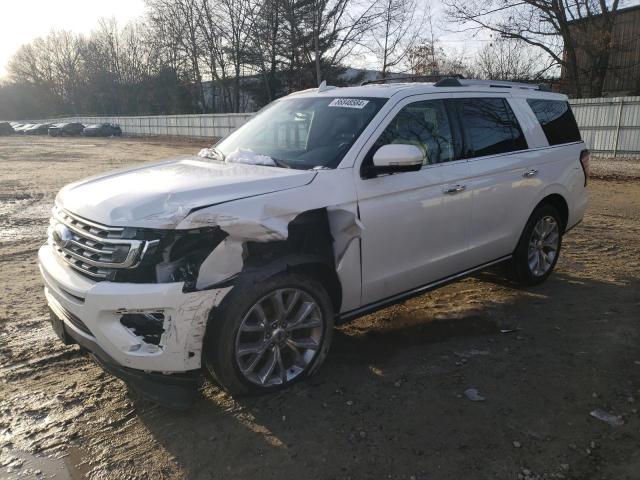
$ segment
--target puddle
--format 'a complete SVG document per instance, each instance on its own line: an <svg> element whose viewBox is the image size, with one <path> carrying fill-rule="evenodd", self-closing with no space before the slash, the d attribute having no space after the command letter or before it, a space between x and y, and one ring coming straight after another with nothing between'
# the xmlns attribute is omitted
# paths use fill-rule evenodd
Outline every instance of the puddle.
<svg viewBox="0 0 640 480"><path fill-rule="evenodd" d="M76 447L71 447L67 452L61 455L62 458L58 458L32 455L24 452L12 451L3 454L0 460L1 469L0 470L0 478L7 480L39 479L74 480L78 480L85 479L89 469L88 465L82 463L82 457L80 449Z"/></svg>
<svg viewBox="0 0 640 480"><path fill-rule="evenodd" d="M47 202L42 200L42 196L32 196L28 194L22 194L18 193L10 195L0 194L0 219L3 224L3 228L0 232L0 242L7 242L19 240L29 240L44 239L46 236L46 231L48 224L48 219L51 214L51 205Z"/></svg>

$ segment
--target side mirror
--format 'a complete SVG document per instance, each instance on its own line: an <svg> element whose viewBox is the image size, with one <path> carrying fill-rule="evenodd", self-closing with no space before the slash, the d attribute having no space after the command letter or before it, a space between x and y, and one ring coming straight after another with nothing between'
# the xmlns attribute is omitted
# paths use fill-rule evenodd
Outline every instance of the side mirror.
<svg viewBox="0 0 640 480"><path fill-rule="evenodd" d="M380 147L373 156L373 174L416 171L421 169L424 158L423 152L417 146L408 144L390 144Z"/></svg>

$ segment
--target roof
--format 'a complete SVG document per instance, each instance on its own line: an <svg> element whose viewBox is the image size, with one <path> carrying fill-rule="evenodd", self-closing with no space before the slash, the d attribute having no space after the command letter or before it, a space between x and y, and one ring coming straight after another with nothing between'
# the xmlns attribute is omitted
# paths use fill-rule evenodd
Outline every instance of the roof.
<svg viewBox="0 0 640 480"><path fill-rule="evenodd" d="M640 10L640 5L636 5L628 7L622 8L618 8L615 13L616 17L638 10ZM592 15L588 16L574 19L567 22L569 24L573 24L583 22L587 22L594 19L601 17L602 13Z"/></svg>
<svg viewBox="0 0 640 480"><path fill-rule="evenodd" d="M403 83L397 82L381 84L371 84L354 87L335 87L329 86L304 90L290 94L287 98L294 97L332 97L389 98L396 95L404 96L422 94L475 92L480 93L503 93L509 96L528 97L543 97L563 99L568 98L563 95L542 90L537 85L513 82L480 80L459 80L459 86L440 86L436 83L430 82L419 82Z"/></svg>

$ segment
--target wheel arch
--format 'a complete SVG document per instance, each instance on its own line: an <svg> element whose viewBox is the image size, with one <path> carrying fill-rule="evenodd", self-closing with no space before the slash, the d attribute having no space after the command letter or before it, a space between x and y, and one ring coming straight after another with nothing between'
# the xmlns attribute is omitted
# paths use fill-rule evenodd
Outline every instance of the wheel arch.
<svg viewBox="0 0 640 480"><path fill-rule="evenodd" d="M322 258L317 256L301 254L290 254L277 259L257 269L244 272L238 277L237 282L252 284L265 281L277 275L284 273L295 273L307 276L312 278L321 284L325 289L331 301L333 309L335 313L339 313L342 303L342 286L335 268Z"/></svg>
<svg viewBox="0 0 640 480"><path fill-rule="evenodd" d="M562 225L563 232L567 227L569 216L569 208L568 204L566 200L561 194L557 193L553 193L546 196L541 200L538 203L532 211L532 213L537 209L543 205L551 205L557 210L561 217Z"/></svg>
<svg viewBox="0 0 640 480"><path fill-rule="evenodd" d="M334 268L325 263L319 262L313 263L301 263L290 268L290 271L311 277L315 279L324 286L331 300L334 311L336 314L340 312L342 301L342 285Z"/></svg>

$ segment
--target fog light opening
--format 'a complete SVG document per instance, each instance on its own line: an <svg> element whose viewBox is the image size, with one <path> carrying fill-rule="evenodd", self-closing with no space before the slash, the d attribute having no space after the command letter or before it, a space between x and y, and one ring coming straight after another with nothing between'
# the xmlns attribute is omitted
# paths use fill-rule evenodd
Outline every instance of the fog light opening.
<svg viewBox="0 0 640 480"><path fill-rule="evenodd" d="M142 312L140 313L126 313L121 316L120 323L134 335L152 348L145 348L144 350L152 353L160 350L150 346L160 347L161 338L165 330L164 326L165 316L163 312ZM136 350L140 348L139 346Z"/></svg>

